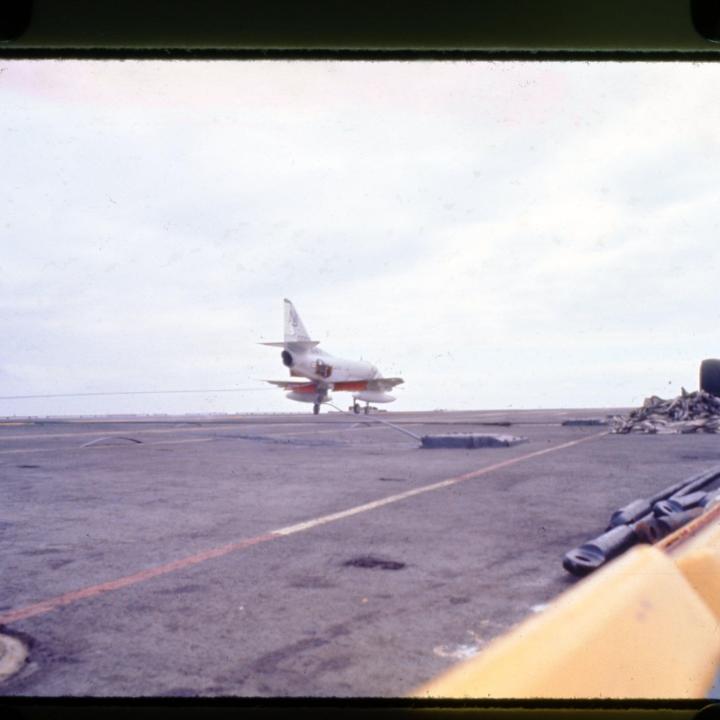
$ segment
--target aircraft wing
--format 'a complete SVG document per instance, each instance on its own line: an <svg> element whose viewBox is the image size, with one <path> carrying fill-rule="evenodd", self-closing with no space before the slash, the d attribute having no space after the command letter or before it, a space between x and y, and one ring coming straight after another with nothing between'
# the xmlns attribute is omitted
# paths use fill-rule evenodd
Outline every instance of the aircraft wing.
<svg viewBox="0 0 720 720"><path fill-rule="evenodd" d="M366 380L344 381L335 382L330 384L336 391L359 391L366 390L383 392L391 389L397 385L401 384L405 381L399 378L377 378ZM306 388L317 388L319 383L307 380L266 380L264 381L287 390L291 390L302 391Z"/></svg>
<svg viewBox="0 0 720 720"><path fill-rule="evenodd" d="M401 384L405 381L399 378L374 378L376 379L361 380L341 381L332 383L333 388L338 391L354 391L358 392L366 390L383 392L391 389L397 385Z"/></svg>
<svg viewBox="0 0 720 720"><path fill-rule="evenodd" d="M385 391L390 390L394 387L404 382L404 380L400 378L375 378L367 381L367 389L373 391Z"/></svg>
<svg viewBox="0 0 720 720"><path fill-rule="evenodd" d="M266 380L264 381L287 390L297 390L306 387L317 387L316 383L306 380Z"/></svg>

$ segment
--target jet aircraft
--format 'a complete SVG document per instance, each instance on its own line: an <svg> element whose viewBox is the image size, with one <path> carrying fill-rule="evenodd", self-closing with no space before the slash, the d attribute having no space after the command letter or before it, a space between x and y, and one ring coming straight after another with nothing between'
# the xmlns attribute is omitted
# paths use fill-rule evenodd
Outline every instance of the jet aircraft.
<svg viewBox="0 0 720 720"><path fill-rule="evenodd" d="M330 402L330 391L353 392L353 412L360 413L359 401L365 401L364 413L368 414L370 402L385 403L394 401L395 397L385 392L404 382L401 378L384 378L375 366L365 361L354 361L332 356L318 348L319 342L311 339L291 301L284 298L284 342L263 342L263 346L282 347L281 358L293 378L304 378L303 380L265 381L287 390L286 397L295 401L313 403L313 413L318 415L321 403Z"/></svg>

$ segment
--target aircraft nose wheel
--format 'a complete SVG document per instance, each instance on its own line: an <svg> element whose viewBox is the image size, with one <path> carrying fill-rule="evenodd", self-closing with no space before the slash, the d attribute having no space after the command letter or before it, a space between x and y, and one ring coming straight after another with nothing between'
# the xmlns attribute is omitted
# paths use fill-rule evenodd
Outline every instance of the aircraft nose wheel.
<svg viewBox="0 0 720 720"><path fill-rule="evenodd" d="M318 415L320 410L320 406L319 403L314 403L313 406L313 413L314 415Z"/></svg>

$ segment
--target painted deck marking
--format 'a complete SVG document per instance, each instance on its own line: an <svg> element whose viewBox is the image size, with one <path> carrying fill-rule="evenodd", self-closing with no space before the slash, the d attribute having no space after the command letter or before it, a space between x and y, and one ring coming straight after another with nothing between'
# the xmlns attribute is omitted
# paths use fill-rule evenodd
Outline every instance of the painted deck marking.
<svg viewBox="0 0 720 720"><path fill-rule="evenodd" d="M96 596L100 594L125 587L201 563L207 560L225 555L264 542L274 539L280 536L269 533L211 549L169 563L144 570L134 574L67 593L9 612L0 615L0 624L6 624L47 613L80 600Z"/></svg>
<svg viewBox="0 0 720 720"><path fill-rule="evenodd" d="M164 575L259 544L294 534L403 500L410 497L460 483L524 461L578 445L608 435L607 430L570 441L518 456L460 475L338 512L330 514L275 530L271 532L206 550L187 557L116 579L59 595L46 600L0 614L0 626L51 612L61 607L108 592L130 586L160 576Z"/></svg>
<svg viewBox="0 0 720 720"><path fill-rule="evenodd" d="M417 488L393 495L342 511L317 518L273 531L277 535L284 536L307 530L331 522L384 506L410 497L457 484L466 480L473 479L516 463L576 445L607 434L607 431L595 434L554 446L515 457L483 468Z"/></svg>

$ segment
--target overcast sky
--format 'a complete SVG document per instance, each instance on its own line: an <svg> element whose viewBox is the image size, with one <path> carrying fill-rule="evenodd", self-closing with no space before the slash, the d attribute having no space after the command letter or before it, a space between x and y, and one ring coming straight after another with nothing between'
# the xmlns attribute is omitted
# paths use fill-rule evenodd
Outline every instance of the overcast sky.
<svg viewBox="0 0 720 720"><path fill-rule="evenodd" d="M0 396L241 387L237 393L0 400L0 415L32 415L177 412L309 411L260 380L287 377L277 350L256 343L282 339L282 298L291 298L312 336L334 355L370 360L387 376L403 376L393 410L635 406L651 393L669 397L696 387L700 360L720 356L718 281L720 274L720 69L716 64L409 62L157 62L3 61L0 65Z"/></svg>

